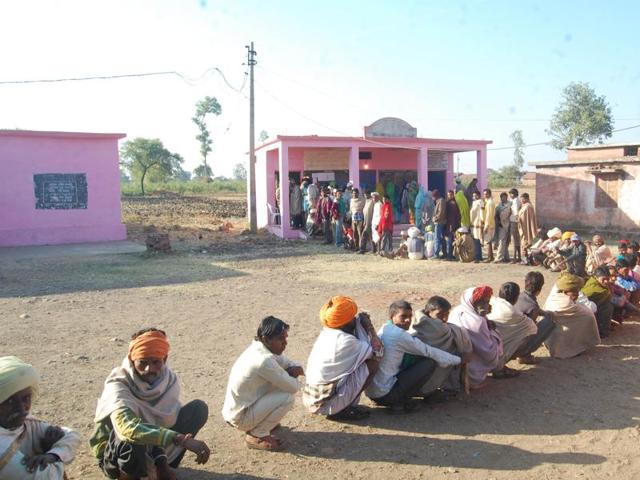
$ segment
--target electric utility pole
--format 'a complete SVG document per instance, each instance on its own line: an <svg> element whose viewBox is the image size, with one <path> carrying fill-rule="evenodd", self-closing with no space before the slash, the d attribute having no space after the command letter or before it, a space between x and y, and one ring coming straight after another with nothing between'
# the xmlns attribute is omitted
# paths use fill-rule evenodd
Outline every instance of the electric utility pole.
<svg viewBox="0 0 640 480"><path fill-rule="evenodd" d="M249 100L250 110L250 147L249 170L247 178L248 184L248 210L249 224L251 233L257 233L256 189L255 172L256 168L255 145L255 116L254 93L254 67L257 63L255 59L256 53L254 49L254 44L252 41L250 46L246 46L248 56L247 60L249 68L250 82L250 96Z"/></svg>

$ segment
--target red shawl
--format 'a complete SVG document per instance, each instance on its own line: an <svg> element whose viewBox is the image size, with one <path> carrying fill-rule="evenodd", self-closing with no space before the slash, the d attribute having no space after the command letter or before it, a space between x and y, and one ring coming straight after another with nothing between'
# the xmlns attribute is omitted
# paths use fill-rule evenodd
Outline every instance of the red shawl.
<svg viewBox="0 0 640 480"><path fill-rule="evenodd" d="M393 216L392 205L389 201L389 203L384 202L381 208L380 221L378 225L377 229L380 234L384 231L393 231Z"/></svg>

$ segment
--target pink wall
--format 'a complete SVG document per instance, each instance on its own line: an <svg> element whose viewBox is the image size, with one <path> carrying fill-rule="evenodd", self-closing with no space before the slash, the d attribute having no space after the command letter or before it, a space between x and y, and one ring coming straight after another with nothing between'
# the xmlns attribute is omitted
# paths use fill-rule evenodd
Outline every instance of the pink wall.
<svg viewBox="0 0 640 480"><path fill-rule="evenodd" d="M107 241L126 239L126 229L121 220L118 139L123 138L124 134L104 134L16 131L1 130L0 135L0 233L0 246L37 245ZM66 174L86 174L88 196L86 209L36 209L36 199L34 187L34 174Z"/></svg>

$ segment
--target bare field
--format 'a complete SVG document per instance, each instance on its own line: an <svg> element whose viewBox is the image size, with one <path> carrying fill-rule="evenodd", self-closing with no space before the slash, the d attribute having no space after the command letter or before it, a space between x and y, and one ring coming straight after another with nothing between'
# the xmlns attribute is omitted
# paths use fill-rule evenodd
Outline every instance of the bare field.
<svg viewBox="0 0 640 480"><path fill-rule="evenodd" d="M272 313L291 324L287 355L304 363L320 327L318 311L325 300L335 294L351 295L379 326L386 320L385 309L393 300L404 298L420 308L433 293L443 295L455 304L464 288L484 282L496 288L506 280L522 281L526 267L464 264L435 261L403 261L356 255L314 242L285 242L265 236L240 235L244 220L231 218L233 229L217 231L217 218L204 229L190 216L177 215L167 224L155 220L137 226L139 235L152 228L169 229L177 252L167 255L130 254L6 261L0 265L0 352L19 356L35 364L43 376L42 395L33 406L35 415L78 429L87 441L92 431L94 407L106 375L126 355L127 339L134 330L153 325L167 330L173 348L169 361L180 377L185 401L199 397L210 405L210 420L199 436L214 448L210 462L200 469L188 454L179 479L389 478L499 479L638 479L640 475L638 412L640 323L629 321L594 351L570 360L551 360L545 350L539 353L545 360L536 367L511 366L526 370L518 379L492 381L487 388L447 404L425 406L410 416L390 416L377 408L368 422L358 425L336 424L306 414L299 400L284 422L289 451L277 454L246 450L240 433L225 425L220 416L228 372L237 355L249 344L261 317ZM69 472L72 479L102 479L85 443ZM555 277L547 272L544 299Z"/></svg>

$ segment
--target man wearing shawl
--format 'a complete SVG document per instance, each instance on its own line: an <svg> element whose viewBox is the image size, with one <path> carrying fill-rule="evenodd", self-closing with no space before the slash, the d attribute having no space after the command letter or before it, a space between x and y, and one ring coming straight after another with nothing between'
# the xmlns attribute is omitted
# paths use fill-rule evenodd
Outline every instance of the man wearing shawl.
<svg viewBox="0 0 640 480"><path fill-rule="evenodd" d="M456 325L448 323L451 305L446 299L435 295L428 300L423 310L414 311L413 317L409 333L426 344L460 357L464 360L469 357L472 351L471 341L466 330ZM465 380L462 376L466 374L461 365L446 367L437 367L433 375L421 389L422 395L428 395L440 388L444 391L454 392L463 391Z"/></svg>
<svg viewBox="0 0 640 480"><path fill-rule="evenodd" d="M538 231L537 219L534 207L530 200L529 194L524 192L521 196L522 205L518 213L518 225L521 242L521 246L523 250L528 249L533 243Z"/></svg>
<svg viewBox="0 0 640 480"><path fill-rule="evenodd" d="M170 348L165 332L154 328L148 328L135 333L130 341L128 352L121 365L112 370L105 382L102 394L98 401L95 418L96 427L89 444L107 478L137 478L152 475L154 470L158 479L175 479L174 468L177 468L187 450L196 454L196 461L202 464L208 461L210 450L205 443L193 438L206 422L208 417L208 407L203 401L195 400L183 406L180 402L180 388L178 378L166 364Z"/></svg>
<svg viewBox="0 0 640 480"><path fill-rule="evenodd" d="M449 317L449 323L466 329L474 349L468 366L469 385L473 388L480 388L490 372L499 367L503 352L502 340L493 323L488 323L487 316L491 311L490 302L493 292L489 286L480 286L475 288L469 288L463 293L460 300L461 304L453 309Z"/></svg>
<svg viewBox="0 0 640 480"><path fill-rule="evenodd" d="M611 279L608 267L602 265L597 268L592 276L589 277L581 291L585 294L590 301L596 304L597 309L596 318L598 325L599 334L601 338L606 338L610 332L611 324L614 308L612 301L612 295L609 287Z"/></svg>
<svg viewBox="0 0 640 480"><path fill-rule="evenodd" d="M359 314L357 305L351 298L343 296L334 296L320 309L320 318L323 328L315 342L308 359L306 371L306 383L303 393L303 403L311 413L325 416L331 420L359 420L369 417L369 411L358 405L361 393L371 382L379 366L379 360L383 353L382 345L367 314L363 313Z"/></svg>
<svg viewBox="0 0 640 480"><path fill-rule="evenodd" d="M267 316L261 320L254 340L235 361L230 373L222 413L224 420L229 424L245 433L245 443L248 448L269 451L278 451L283 449L284 443L272 433L293 406L300 385L297 378L305 373L300 365L288 359L283 353L287 345L289 325L274 316Z"/></svg>
<svg viewBox="0 0 640 480"><path fill-rule="evenodd" d="M383 203L381 207L380 220L378 226L378 232L381 238L379 252L382 255L391 253L393 249L393 209L390 198L386 195L385 195Z"/></svg>
<svg viewBox="0 0 640 480"><path fill-rule="evenodd" d="M408 333L412 317L412 307L407 301L395 301L389 308L389 319L377 333L384 346L384 353L378 371L366 391L367 396L377 404L388 407L391 413L399 413L414 410L417 406L411 398L419 394L421 389L433 374L437 366L446 367L457 365L461 363L461 358L425 344ZM403 361L406 354L418 357L416 362L403 369Z"/></svg>
<svg viewBox="0 0 640 480"><path fill-rule="evenodd" d="M30 415L32 401L37 398L38 393L39 375L32 366L13 356L0 357L0 479L5 480L61 480L65 477L65 465L72 461L80 441L80 436L68 428L51 425Z"/></svg>
<svg viewBox="0 0 640 480"><path fill-rule="evenodd" d="M484 206L483 213L483 240L487 247L487 258L484 262L489 263L494 261L493 246L493 242L496 231L496 208L495 203L492 197L492 191L488 188L483 191Z"/></svg>
<svg viewBox="0 0 640 480"><path fill-rule="evenodd" d="M519 214L522 204L519 198L519 191L513 187L509 192L511 204L510 226L511 242L514 248L514 254L510 263L518 263L522 260L520 246L521 248L521 236L519 228Z"/></svg>
<svg viewBox="0 0 640 480"><path fill-rule="evenodd" d="M447 198L445 210L446 221L445 236L447 240L446 251L446 257L449 261L454 259L453 247L454 248L455 233L461 225L461 213L454 197L454 192L450 190L447 194Z"/></svg>
<svg viewBox="0 0 640 480"><path fill-rule="evenodd" d="M507 193L500 193L500 202L496 208L496 218L498 230L497 233L497 256L495 262L498 263L505 263L509 262L509 254L508 250L510 229L511 203L509 202Z"/></svg>
<svg viewBox="0 0 640 480"><path fill-rule="evenodd" d="M584 284L584 280L576 275L565 272L560 275L546 301L544 309L553 313L553 317L557 326L544 344L553 358L568 358L576 356L598 345L600 341L596 319L590 308L576 302L580 291Z"/></svg>
<svg viewBox="0 0 640 480"><path fill-rule="evenodd" d="M610 249L605 245L603 237L600 235L594 235L591 241L586 240L584 242L587 252L586 269L587 273L592 274L599 266L611 264L614 260L614 256L612 254Z"/></svg>
<svg viewBox="0 0 640 480"><path fill-rule="evenodd" d="M498 297L491 298L491 313L486 317L493 322L503 341L503 354L500 360L500 366L493 373L493 378L509 378L519 375L519 371L510 368L506 366L508 362L520 356L522 347L526 344L528 340L538 333L538 328L533 320L519 311L515 308L520 292L518 284L509 281L501 286ZM541 340L537 346L541 346Z"/></svg>

